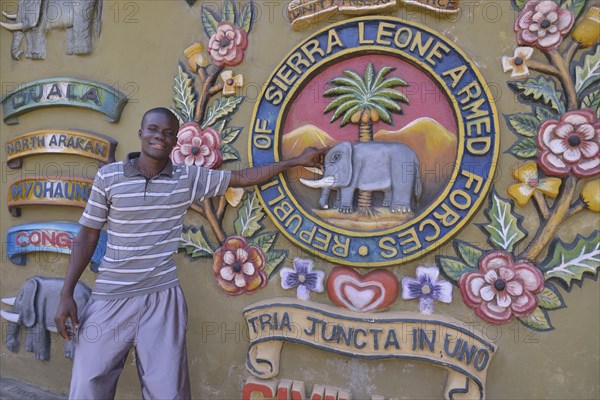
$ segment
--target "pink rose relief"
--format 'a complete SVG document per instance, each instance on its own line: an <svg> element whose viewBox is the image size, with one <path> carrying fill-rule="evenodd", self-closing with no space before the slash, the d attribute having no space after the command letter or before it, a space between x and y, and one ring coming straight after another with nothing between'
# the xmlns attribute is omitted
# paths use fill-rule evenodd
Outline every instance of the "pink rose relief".
<svg viewBox="0 0 600 400"><path fill-rule="evenodd" d="M246 31L227 22L223 22L218 25L216 32L210 37L208 45L209 53L215 65L220 67L225 66L234 66L238 65L243 61L244 55L244 51L248 44Z"/></svg>
<svg viewBox="0 0 600 400"><path fill-rule="evenodd" d="M550 51L556 49L561 43L565 35L569 32L573 25L575 19L573 14L570 10L562 9L552 0L530 0L525 5L515 21L514 30L517 35L517 42L522 46L528 46L535 47L544 51Z"/></svg>
<svg viewBox="0 0 600 400"><path fill-rule="evenodd" d="M265 264L265 258L263 253L258 247L249 245L244 237L238 236L230 236L225 241L223 245L215 252L213 260L213 272L220 287L230 295L250 294L263 287L267 284L267 278L264 270Z"/></svg>
<svg viewBox="0 0 600 400"><path fill-rule="evenodd" d="M222 164L223 158L220 150L221 138L215 129L209 128L202 130L200 126L195 122L189 122L182 125L179 129L177 143L172 152L171 157L173 162L177 164L195 165L211 169L216 169Z"/></svg>
<svg viewBox="0 0 600 400"><path fill-rule="evenodd" d="M524 317L530 315L538 307L538 301L536 295L544 289L544 279L542 273L530 262L523 260L515 261L510 253L502 251L494 251L482 257L479 262L479 270L463 274L458 281L465 304L474 310L479 317L491 323L500 324L508 322L515 317Z"/></svg>
<svg viewBox="0 0 600 400"><path fill-rule="evenodd" d="M559 120L547 120L539 127L537 137L537 144L540 151L538 157L538 164L546 175L564 177L571 172L578 177L589 177L600 173L600 123L591 109L567 112L561 116Z"/></svg>

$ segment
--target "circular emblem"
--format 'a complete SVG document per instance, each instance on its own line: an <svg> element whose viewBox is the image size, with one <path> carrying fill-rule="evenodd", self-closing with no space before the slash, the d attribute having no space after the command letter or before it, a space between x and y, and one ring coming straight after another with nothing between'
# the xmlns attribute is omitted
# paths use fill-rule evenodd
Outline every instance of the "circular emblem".
<svg viewBox="0 0 600 400"><path fill-rule="evenodd" d="M297 45L279 65L266 83L255 108L250 135L250 162L256 166L293 158L309 147L332 146L326 155L323 172L296 167L256 188L264 208L279 229L293 242L315 255L336 263L360 267L397 265L420 257L438 248L460 230L477 211L489 189L499 153L498 120L488 87L473 64L455 44L427 27L392 17L365 17L345 21L326 27Z"/></svg>

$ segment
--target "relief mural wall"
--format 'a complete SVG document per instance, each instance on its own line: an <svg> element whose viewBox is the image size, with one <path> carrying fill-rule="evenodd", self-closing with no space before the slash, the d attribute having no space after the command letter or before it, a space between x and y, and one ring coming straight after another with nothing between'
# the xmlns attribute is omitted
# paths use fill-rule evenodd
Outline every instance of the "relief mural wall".
<svg viewBox="0 0 600 400"><path fill-rule="evenodd" d="M63 394L68 393L73 343L62 344L52 320L66 267L81 210L86 204L97 168L137 150L138 119L148 107L169 107L180 121L172 163L231 170L289 160L311 147L326 149L321 168L295 167L250 190L229 188L224 196L197 201L186 216L176 259L189 310L188 351L193 397L217 399L570 398L596 398L600 395L599 288L596 282L600 265L600 6L591 0L513 0L504 2L299 0L290 2L231 1L86 2L81 10L66 2L3 2L2 48L13 57L2 57L3 159L2 261L3 331L2 373ZM79 310L83 309L107 244L105 231L77 290ZM132 354L118 387L117 398L140 398ZM45 35L54 29L66 29L66 48L59 34ZM39 363L18 352L20 341Z"/></svg>

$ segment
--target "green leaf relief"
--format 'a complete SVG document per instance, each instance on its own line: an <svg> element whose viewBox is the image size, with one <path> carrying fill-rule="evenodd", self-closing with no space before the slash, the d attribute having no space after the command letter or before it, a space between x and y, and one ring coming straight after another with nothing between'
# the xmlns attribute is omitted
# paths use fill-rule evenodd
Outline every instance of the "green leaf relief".
<svg viewBox="0 0 600 400"><path fill-rule="evenodd" d="M226 162L235 161L239 160L239 154L237 150L232 146L231 145L226 143L222 143L220 150L223 157L223 161Z"/></svg>
<svg viewBox="0 0 600 400"><path fill-rule="evenodd" d="M521 323L533 330L538 331L550 331L555 328L551 325L547 316L547 312L542 309L538 306L532 314L526 317L518 318Z"/></svg>
<svg viewBox="0 0 600 400"><path fill-rule="evenodd" d="M286 259L288 255L288 250L270 250L265 256L265 272L270 279L277 271L281 265Z"/></svg>
<svg viewBox="0 0 600 400"><path fill-rule="evenodd" d="M550 248L549 254L548 258L541 263L540 268L544 273L546 279L554 278L568 287L575 281L582 281L585 273L597 276L600 265L600 231L596 231L588 237L577 236L574 242L566 245L559 239L555 239Z"/></svg>
<svg viewBox="0 0 600 400"><path fill-rule="evenodd" d="M278 236L277 232L266 232L258 235L250 239L250 244L255 246L261 249L264 255L269 251L275 242Z"/></svg>
<svg viewBox="0 0 600 400"><path fill-rule="evenodd" d="M594 53L588 52L583 58L583 63L575 68L575 88L578 95L579 95L592 85L597 86L600 81L600 44L596 46Z"/></svg>
<svg viewBox="0 0 600 400"><path fill-rule="evenodd" d="M192 121L194 117L195 105L195 96L193 90L193 84L192 80L179 64L178 68L178 72L174 79L173 92L174 90L173 100L176 108L179 114L185 122Z"/></svg>
<svg viewBox="0 0 600 400"><path fill-rule="evenodd" d="M214 251L210 245L203 227L202 226L198 229L184 229L180 237L179 246L180 249L185 249L187 254L193 258L206 257L210 257L214 255Z"/></svg>
<svg viewBox="0 0 600 400"><path fill-rule="evenodd" d="M541 123L548 120L558 120L559 116L551 111L544 107L536 107L536 116L539 122Z"/></svg>
<svg viewBox="0 0 600 400"><path fill-rule="evenodd" d="M230 127L232 128L227 128L221 131L220 132L222 143L231 143L235 141L241 132L243 128L235 127Z"/></svg>
<svg viewBox="0 0 600 400"><path fill-rule="evenodd" d="M461 276L467 272L476 271L477 269L469 266L457 259L448 257L438 256L436 260L437 265L441 268L445 275L451 280L456 283Z"/></svg>
<svg viewBox="0 0 600 400"><path fill-rule="evenodd" d="M245 237L250 237L255 233L262 228L260 222L264 216L263 212L255 192L247 193L244 201L242 205L238 210L238 216L234 223L235 234Z"/></svg>
<svg viewBox="0 0 600 400"><path fill-rule="evenodd" d="M539 307L546 309L558 309L563 307L563 301L561 297L555 290L555 289L550 286L546 286L542 291L542 292L536 295L537 297Z"/></svg>
<svg viewBox="0 0 600 400"><path fill-rule="evenodd" d="M574 17L576 20L583 9L587 0L566 0L561 3L561 8L572 11L574 15Z"/></svg>
<svg viewBox="0 0 600 400"><path fill-rule="evenodd" d="M480 249L474 246L469 243L459 240L455 240L456 247L461 258L466 264L468 266L474 269L478 269L478 264L483 254L483 250Z"/></svg>
<svg viewBox="0 0 600 400"><path fill-rule="evenodd" d="M203 5L201 9L201 20L203 28L208 38L209 38L216 33L218 25L220 21L216 14L215 14L213 10L208 7Z"/></svg>
<svg viewBox="0 0 600 400"><path fill-rule="evenodd" d="M234 4L232 0L225 0L223 7L222 14L222 21L225 22L229 22L233 24L235 23L236 19L236 15L235 8Z"/></svg>
<svg viewBox="0 0 600 400"><path fill-rule="evenodd" d="M509 86L514 90L521 93L524 98L536 101L549 106L558 113L561 114L565 112L565 107L562 99L561 92L557 91L555 83L551 78L547 78L543 76L539 76L534 78L529 78L524 81L509 82Z"/></svg>
<svg viewBox="0 0 600 400"><path fill-rule="evenodd" d="M238 107L244 99L244 96L237 97L233 96L231 97L222 97L216 100L208 109L206 113L206 116L201 126L203 129L214 124L221 119L235 112Z"/></svg>
<svg viewBox="0 0 600 400"><path fill-rule="evenodd" d="M527 114L514 114L507 117L510 125L515 132L520 135L526 137L533 138L536 136L538 128L540 124L537 118L531 115Z"/></svg>
<svg viewBox="0 0 600 400"><path fill-rule="evenodd" d="M512 212L512 207L511 203L501 198L494 192L491 198L491 206L485 211L490 223L483 225L484 229L488 232L490 242L497 248L512 252L516 244L526 236L524 231L520 228L519 220Z"/></svg>
<svg viewBox="0 0 600 400"><path fill-rule="evenodd" d="M581 108L588 108L593 111L597 118L600 118L600 89L592 92L585 96L581 103Z"/></svg>
<svg viewBox="0 0 600 400"><path fill-rule="evenodd" d="M535 139L531 138L526 138L519 141L512 145L509 151L514 155L519 158L524 159L529 159L537 157L538 153L538 148Z"/></svg>
<svg viewBox="0 0 600 400"><path fill-rule="evenodd" d="M528 0L512 0L512 2L517 9L520 10L522 9L527 1Z"/></svg>
<svg viewBox="0 0 600 400"><path fill-rule="evenodd" d="M242 10L239 23L240 27L246 31L248 33L251 29L253 24L254 16L254 6L252 2L246 4Z"/></svg>

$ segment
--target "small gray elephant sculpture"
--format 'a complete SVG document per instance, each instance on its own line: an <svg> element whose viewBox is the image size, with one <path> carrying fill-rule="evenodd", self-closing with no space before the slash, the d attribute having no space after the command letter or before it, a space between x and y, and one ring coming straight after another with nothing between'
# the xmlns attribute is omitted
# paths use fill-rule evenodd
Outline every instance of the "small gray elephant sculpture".
<svg viewBox="0 0 600 400"><path fill-rule="evenodd" d="M14 306L11 313L0 309L1 317L9 322L7 337L5 343L9 350L17 352L19 348L19 333L21 326L26 327L25 344L25 351L33 352L36 360L48 360L50 355L50 332L58 332L53 319L57 309L60 298L60 292L63 286L64 280L59 278L53 278L34 276L27 279L20 289L17 296L12 298L3 298L2 303ZM91 294L91 288L80 282L76 285L73 296L80 314L83 310ZM74 358L75 340L71 341L65 341L64 354L66 358Z"/></svg>
<svg viewBox="0 0 600 400"><path fill-rule="evenodd" d="M63 0L19 0L17 14L2 13L10 22L6 23L0 22L1 26L13 32L13 39L11 49L11 56L16 60L20 59L22 52L22 42L24 37L26 42L25 57L32 59L44 59L46 55L46 31L66 28L67 40L66 54L88 54L92 52L92 32L99 38L101 27L102 0L85 0L81 1Z"/></svg>
<svg viewBox="0 0 600 400"><path fill-rule="evenodd" d="M321 189L319 204L321 208L325 209L329 208L329 199L332 188L339 190L335 206L340 212L349 213L354 212L354 196L356 189L372 192L380 191L384 193L382 206L387 207L394 213L406 213L412 211L413 200L417 201L422 193L422 184L420 176L420 164L417 155L410 147L401 143L379 142L362 142L358 143L342 142L330 148L325 158L323 178L315 181L301 179L302 183L308 187Z"/></svg>

